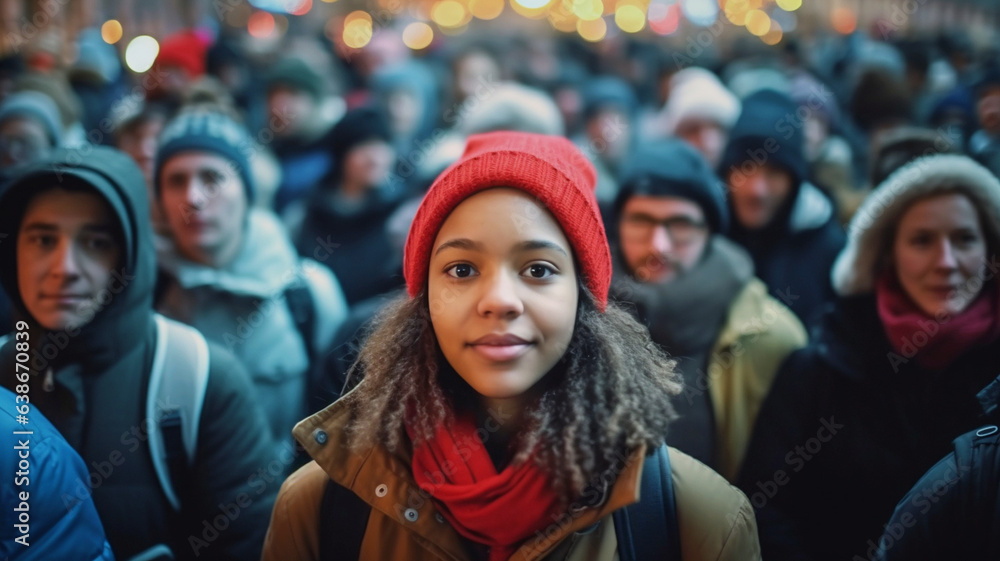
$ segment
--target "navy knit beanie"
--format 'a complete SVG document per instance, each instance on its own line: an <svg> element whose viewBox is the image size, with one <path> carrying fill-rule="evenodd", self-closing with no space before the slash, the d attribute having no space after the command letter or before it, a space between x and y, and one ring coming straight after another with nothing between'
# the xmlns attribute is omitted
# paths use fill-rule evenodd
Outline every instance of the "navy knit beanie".
<svg viewBox="0 0 1000 561"><path fill-rule="evenodd" d="M741 114L729 134L729 140L719 165L719 175L725 179L732 170L747 173L747 169L766 164L774 165L790 173L795 187L807 179L807 163L803 152L804 140L804 120L808 117L790 97L774 90L766 89L754 93L744 99Z"/></svg>
<svg viewBox="0 0 1000 561"><path fill-rule="evenodd" d="M629 198L636 196L653 196L676 197L690 200L699 205L712 232L718 233L727 231L729 218L723 186L702 155L687 143L676 138L643 144L634 150L623 166L621 187L614 203L615 218L620 218L620 214Z"/></svg>
<svg viewBox="0 0 1000 561"><path fill-rule="evenodd" d="M161 187L161 172L164 165L174 155L185 152L209 152L223 157L230 161L243 181L248 203L252 204L256 190L250 170L249 157L254 151L253 143L244 127L222 113L204 109L194 109L180 113L166 126L160 136L160 145L157 153L154 179L157 196L159 196Z"/></svg>

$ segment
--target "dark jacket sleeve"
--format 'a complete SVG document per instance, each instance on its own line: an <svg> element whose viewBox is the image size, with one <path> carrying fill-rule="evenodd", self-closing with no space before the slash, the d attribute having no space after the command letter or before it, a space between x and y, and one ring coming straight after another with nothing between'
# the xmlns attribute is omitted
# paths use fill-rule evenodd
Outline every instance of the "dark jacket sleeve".
<svg viewBox="0 0 1000 561"><path fill-rule="evenodd" d="M823 501L823 484L814 461L801 446L823 426L824 420L832 421L832 416L820 397L826 389L815 369L814 352L809 346L790 355L781 368L759 414L737 485L748 497L756 512L763 559L800 560L819 559L810 527L821 514Z"/></svg>
<svg viewBox="0 0 1000 561"><path fill-rule="evenodd" d="M189 487L193 496L186 497L183 517L185 541L182 558L241 560L255 560L259 558L270 515L285 467L292 459L275 458L269 429L257 404L253 387L245 370L232 355L217 345L210 345L210 373L201 417L193 480Z"/></svg>
<svg viewBox="0 0 1000 561"><path fill-rule="evenodd" d="M958 482L958 467L955 453L951 453L929 470L899 503L887 525L885 533L880 541L880 549L876 560L881 561L907 560L912 561L952 558L955 553L952 540L965 532L954 525L969 523L959 507L959 493L947 491Z"/></svg>

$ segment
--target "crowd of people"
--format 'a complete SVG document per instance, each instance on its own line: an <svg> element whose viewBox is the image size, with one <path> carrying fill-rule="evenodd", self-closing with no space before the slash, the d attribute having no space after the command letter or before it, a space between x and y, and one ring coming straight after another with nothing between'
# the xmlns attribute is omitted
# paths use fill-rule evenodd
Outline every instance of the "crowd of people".
<svg viewBox="0 0 1000 561"><path fill-rule="evenodd" d="M252 39L189 29L163 39L156 63L144 77L125 72L114 48L83 32L76 63L33 49L0 58L0 358L8 449L0 463L16 471L20 405L30 405L33 476L3 485L4 505L31 501L31 545L5 538L0 553L14 559L642 559L645 554L680 559L994 559L1000 552L998 407L1000 362L1000 49L974 45L960 34L920 37L790 36L778 48L740 44L692 59L650 39L614 36L594 46L553 35L453 37L414 54L388 26L360 50L295 36L273 52L249 48Z"/></svg>

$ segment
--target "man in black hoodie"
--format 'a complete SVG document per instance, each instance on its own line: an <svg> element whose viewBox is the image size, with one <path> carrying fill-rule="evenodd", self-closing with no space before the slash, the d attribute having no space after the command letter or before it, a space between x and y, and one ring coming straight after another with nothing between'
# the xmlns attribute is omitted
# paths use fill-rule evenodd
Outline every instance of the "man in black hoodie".
<svg viewBox="0 0 1000 561"><path fill-rule="evenodd" d="M831 265L846 241L831 199L807 180L807 166L803 151L804 141L803 127L807 117L789 97L773 90L764 89L744 98L741 115L730 132L729 141L720 162L719 174L729 186L729 204L734 218L728 237L744 247L752 257L756 274L768 286L770 293L792 310L808 329L834 295L830 279Z"/></svg>
<svg viewBox="0 0 1000 561"><path fill-rule="evenodd" d="M61 150L28 167L0 196L0 223L8 236L0 245L0 280L12 300L21 331L0 349L1 384L12 389L17 385L15 362L30 366L30 406L44 413L83 458L90 472L90 487L83 486L75 492L80 497L65 496L68 505L91 494L117 559L128 559L158 546L170 548L175 559L257 559L279 483L271 473L270 435L253 397L250 381L238 362L220 347L207 346L207 377L200 414L194 413L197 440L189 459L167 473L175 494L165 491L162 464L156 464L149 442L161 419L150 419L147 402L157 349L167 331L152 310L155 258L146 190L142 174L129 157L109 148L89 147L84 150ZM27 363L16 343L28 342ZM179 357L165 356L167 364Z"/></svg>

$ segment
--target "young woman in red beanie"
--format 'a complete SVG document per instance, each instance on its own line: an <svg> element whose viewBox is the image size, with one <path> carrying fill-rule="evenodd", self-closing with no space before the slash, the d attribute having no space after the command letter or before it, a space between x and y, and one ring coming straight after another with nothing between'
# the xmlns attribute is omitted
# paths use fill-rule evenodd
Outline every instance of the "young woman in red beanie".
<svg viewBox="0 0 1000 561"><path fill-rule="evenodd" d="M377 320L359 356L362 382L342 399L299 424L293 433L315 460L288 478L275 507L263 557L267 560L317 560L336 547L337 559L439 559L504 561L510 559L618 559L669 531L666 524L641 535L617 535L613 512L638 502L646 453L659 449L674 413L669 401L680 389L670 360L649 340L648 331L607 298L611 274L610 256L594 193L594 169L570 142L560 137L504 132L470 137L464 156L437 179L417 211L403 257L409 296L388 306ZM679 557L685 559L759 559L755 522L747 498L706 467L672 448L668 453L676 506L665 517L679 528ZM659 496L647 489L642 505L654 505ZM328 508L331 489L342 497Z"/></svg>

